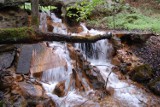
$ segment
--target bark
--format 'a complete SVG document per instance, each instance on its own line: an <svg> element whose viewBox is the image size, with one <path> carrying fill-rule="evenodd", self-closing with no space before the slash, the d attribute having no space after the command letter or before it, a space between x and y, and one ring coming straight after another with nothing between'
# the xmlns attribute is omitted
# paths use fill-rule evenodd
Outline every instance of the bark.
<svg viewBox="0 0 160 107"><path fill-rule="evenodd" d="M38 30L35 30L31 27L25 27L21 28L12 28L4 29L0 29L0 44L15 44L26 43L30 44L31 43L35 43L45 41L61 41L73 43L92 43L102 39L110 39L112 35L110 34L99 35L91 36L73 36L61 34L47 32L47 33L42 32Z"/></svg>
<svg viewBox="0 0 160 107"><path fill-rule="evenodd" d="M38 29L39 23L39 0L31 0L31 7L32 15L32 19L31 23L34 28Z"/></svg>
<svg viewBox="0 0 160 107"><path fill-rule="evenodd" d="M110 39L112 36L112 34L107 33L103 35L98 35L92 36L86 35L88 36L73 36L61 34L53 33L49 32L45 32L45 33L41 31L37 30L36 30L32 27L23 27L21 28L12 28L0 29L0 44L13 44L28 43L26 44L36 43L44 41L61 41L73 43L93 43L99 40L106 39ZM134 37L143 37L142 39L146 40L145 39L150 37L156 35L152 33L136 33L132 32L130 33L113 33L113 35L115 35L120 38L124 36L128 36L128 37L132 35ZM136 38L135 40L137 40Z"/></svg>

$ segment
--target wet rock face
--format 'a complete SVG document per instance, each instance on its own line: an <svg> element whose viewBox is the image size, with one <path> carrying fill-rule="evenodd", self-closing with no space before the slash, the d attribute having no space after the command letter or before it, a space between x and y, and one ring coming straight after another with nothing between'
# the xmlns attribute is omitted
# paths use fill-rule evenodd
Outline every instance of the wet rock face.
<svg viewBox="0 0 160 107"><path fill-rule="evenodd" d="M60 58L59 55L54 52L54 49L50 48L49 48L44 44L40 43L42 44L35 44L31 46L33 46L33 50L32 57L31 66L30 70L33 75L37 75L35 74L40 73L42 72L50 69L59 67L63 67L67 69L67 63L65 59L64 58ZM41 76L41 74L37 74L40 76Z"/></svg>
<svg viewBox="0 0 160 107"><path fill-rule="evenodd" d="M130 78L135 81L142 83L146 86L148 85L149 89L153 91L156 95L159 95L160 84L158 79L157 81L157 76L159 79L160 73L160 53L160 36L152 36L148 39L143 39L147 41L140 43L133 43L132 45L124 44L122 43L121 47L116 49L116 54L112 60L112 63L117 66L117 71L121 71L124 74L129 74Z"/></svg>
<svg viewBox="0 0 160 107"><path fill-rule="evenodd" d="M80 90L87 90L86 83L84 85L84 81L81 80L85 80L89 86L89 87L94 89L97 90L101 90L101 92L104 88L105 82L101 74L100 75L100 70L96 67L91 65L84 57L82 52L79 50L75 50L71 44L67 46L69 47L68 48L70 52L70 56L73 61L72 60L74 68L75 69L73 73L74 74L75 84L78 87L76 88L80 88Z"/></svg>
<svg viewBox="0 0 160 107"><path fill-rule="evenodd" d="M18 27L27 26L28 21L27 23L28 17L27 19L28 15L27 12L24 11L16 7L6 7L2 9L0 9L0 19L1 23L0 24L0 28L9 28Z"/></svg>
<svg viewBox="0 0 160 107"><path fill-rule="evenodd" d="M143 63L145 63L149 64L152 68L154 72L155 75L160 76L160 71L159 73L160 69L160 36L153 36L148 40L147 40L145 44L138 46L136 46L132 47L133 51L137 56L141 58Z"/></svg>
<svg viewBox="0 0 160 107"><path fill-rule="evenodd" d="M145 64L143 65L141 65L134 68L133 73L130 74L132 74L131 77L132 79L138 82L144 83L148 81L152 78L153 73L152 70L149 65Z"/></svg>
<svg viewBox="0 0 160 107"><path fill-rule="evenodd" d="M54 49L48 47L44 44L42 43L38 43L40 44L24 45L22 46L20 50L20 54L17 66L17 73L26 74L30 73L28 72L30 71L33 76L38 78L40 79L42 75L42 72L47 70L50 69L58 67L65 67L67 70L66 66L67 68L67 61L66 63L65 59L61 58L55 53L54 54Z"/></svg>
<svg viewBox="0 0 160 107"><path fill-rule="evenodd" d="M100 70L98 68L94 67L92 67L91 70L87 71L86 70L86 74L88 77L90 82L91 82L94 89L103 89L104 87L105 82L103 78L100 73Z"/></svg>

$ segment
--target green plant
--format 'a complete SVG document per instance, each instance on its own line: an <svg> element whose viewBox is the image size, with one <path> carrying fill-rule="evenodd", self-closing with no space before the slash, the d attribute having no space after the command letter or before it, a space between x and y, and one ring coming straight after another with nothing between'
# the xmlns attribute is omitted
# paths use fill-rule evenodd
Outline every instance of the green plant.
<svg viewBox="0 0 160 107"><path fill-rule="evenodd" d="M160 0L156 0L156 1L160 3Z"/></svg>
<svg viewBox="0 0 160 107"><path fill-rule="evenodd" d="M96 6L102 4L104 0L91 0L93 1L87 0L82 0L81 2L77 2L72 6L67 7L67 16L71 18L73 17L77 17L76 18L77 21L81 21L88 18L88 17L92 12ZM75 12L73 12L69 10L73 10L73 9L77 11Z"/></svg>
<svg viewBox="0 0 160 107"><path fill-rule="evenodd" d="M57 9L57 7L53 6L39 6L39 8L43 11L47 11ZM19 7L23 9L25 8L27 10L31 10L31 3L25 3L24 6Z"/></svg>

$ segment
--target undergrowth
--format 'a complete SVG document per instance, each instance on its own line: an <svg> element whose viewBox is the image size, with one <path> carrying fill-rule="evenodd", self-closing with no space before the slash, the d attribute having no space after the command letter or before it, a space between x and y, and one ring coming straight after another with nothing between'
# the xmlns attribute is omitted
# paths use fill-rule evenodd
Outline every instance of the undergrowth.
<svg viewBox="0 0 160 107"><path fill-rule="evenodd" d="M148 30L158 33L160 33L160 19L158 17L154 16L147 15L142 13L137 9L133 8L130 8L133 10L129 11L126 11L126 9L122 10L124 11L119 12L114 15L113 14L104 16L103 17L99 17L93 18L87 21L87 22L89 26L100 27L111 29L119 29L136 30L134 29L141 30Z"/></svg>
<svg viewBox="0 0 160 107"><path fill-rule="evenodd" d="M39 9L43 11L47 11L56 9L56 7L54 6L39 6ZM31 3L26 3L22 6L19 7L22 9L26 8L24 9L28 10L31 10Z"/></svg>

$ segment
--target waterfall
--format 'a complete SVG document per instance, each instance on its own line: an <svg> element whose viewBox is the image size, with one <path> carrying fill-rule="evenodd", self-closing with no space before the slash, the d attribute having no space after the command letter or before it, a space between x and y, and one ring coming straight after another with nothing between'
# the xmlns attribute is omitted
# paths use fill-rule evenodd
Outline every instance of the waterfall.
<svg viewBox="0 0 160 107"><path fill-rule="evenodd" d="M95 43L78 43L74 44L76 48L81 50L88 61L90 61L92 65L96 66L100 69L100 73L106 82L108 77L108 81L106 89L110 87L114 89L113 100L113 102L118 102L117 105L112 105L111 103L111 106L121 106L138 107L143 107L150 97L146 92L139 88L134 85L130 84L126 81L119 80L118 76L113 72L112 73L112 69L113 65L110 62L110 55L109 55L111 48L112 50L112 45L107 41L109 40L101 40ZM67 67L59 67L51 69L48 70L43 72L42 79L42 84L45 90L47 95L51 97L54 102L55 102L57 107L76 107L82 105L88 107L100 107L100 103L93 101L95 100L88 99L89 94L93 94L94 96L94 90L90 90L86 92L80 92L73 86L68 90L69 85L72 80L71 74L72 75L73 74L72 69L71 59L70 59L68 50L67 49L67 44L65 43L57 42L53 42L49 44L53 49L55 53L59 55L59 57L64 59L67 63ZM45 13L41 13L41 22L40 29L47 29L46 22L46 15L52 15L50 16L52 19L54 28L53 31L55 33L67 34L67 27L63 24L61 19L57 18L55 14L53 13L49 14ZM81 23L81 27L83 28L83 31L78 34L73 34L72 32L71 36L78 35L86 35L88 34L93 35L102 34L106 33L103 31L93 30L95 29L88 30L84 23ZM67 94L62 97L59 97L55 94L53 94L53 90L54 90L57 84L58 84L63 81L65 82L65 89L64 89ZM84 83L85 86L88 86L85 79L81 78Z"/></svg>

